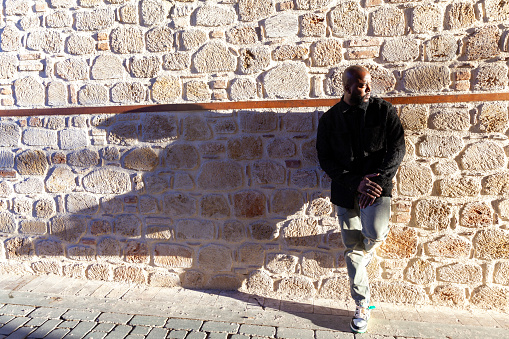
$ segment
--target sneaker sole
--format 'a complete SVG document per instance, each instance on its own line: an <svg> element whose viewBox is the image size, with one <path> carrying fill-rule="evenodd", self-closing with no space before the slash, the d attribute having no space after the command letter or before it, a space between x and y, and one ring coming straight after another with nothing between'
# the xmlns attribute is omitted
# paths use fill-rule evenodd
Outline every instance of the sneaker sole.
<svg viewBox="0 0 509 339"><path fill-rule="evenodd" d="M353 332L356 333L362 334L366 332L367 331L367 327L363 329L355 329L350 322L350 327Z"/></svg>

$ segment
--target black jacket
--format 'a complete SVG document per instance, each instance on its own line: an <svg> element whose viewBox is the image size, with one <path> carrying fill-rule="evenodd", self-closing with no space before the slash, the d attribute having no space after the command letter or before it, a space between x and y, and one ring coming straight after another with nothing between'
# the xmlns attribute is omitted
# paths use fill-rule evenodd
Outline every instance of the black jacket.
<svg viewBox="0 0 509 339"><path fill-rule="evenodd" d="M405 154L404 132L399 118L394 107L388 102L382 99L371 97L368 102L355 106L349 106L342 100L327 111L319 120L316 145L320 166L329 176L332 180L331 189L331 202L345 208L353 208L358 186L364 175L375 173L380 173L380 175L371 179L379 184L383 189L382 196L391 196L392 186L392 180Z"/></svg>

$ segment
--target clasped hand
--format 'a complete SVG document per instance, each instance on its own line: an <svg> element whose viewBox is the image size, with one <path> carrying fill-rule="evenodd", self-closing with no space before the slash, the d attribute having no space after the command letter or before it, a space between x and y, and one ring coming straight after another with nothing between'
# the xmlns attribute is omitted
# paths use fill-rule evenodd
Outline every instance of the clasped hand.
<svg viewBox="0 0 509 339"><path fill-rule="evenodd" d="M380 197L382 193L382 188L379 184L369 179L380 175L378 173L371 174L365 175L359 184L357 190L359 193L359 207L362 209L371 205L372 205L376 198Z"/></svg>

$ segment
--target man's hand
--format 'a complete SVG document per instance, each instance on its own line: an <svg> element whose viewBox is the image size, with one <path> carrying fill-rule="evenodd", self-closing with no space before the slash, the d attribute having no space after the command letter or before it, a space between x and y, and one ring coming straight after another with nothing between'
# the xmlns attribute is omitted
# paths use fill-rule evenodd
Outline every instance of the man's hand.
<svg viewBox="0 0 509 339"><path fill-rule="evenodd" d="M382 191L382 187L375 182L374 182L369 179L379 175L379 173L375 173L373 174L369 174L363 177L363 178L359 184L357 190L360 194L359 199L359 206L361 209L371 205L375 199L381 196Z"/></svg>

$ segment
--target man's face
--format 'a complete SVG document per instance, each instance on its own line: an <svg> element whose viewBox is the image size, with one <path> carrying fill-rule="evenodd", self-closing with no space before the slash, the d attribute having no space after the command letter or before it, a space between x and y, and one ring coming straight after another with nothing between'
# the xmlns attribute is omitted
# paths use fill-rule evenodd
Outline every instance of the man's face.
<svg viewBox="0 0 509 339"><path fill-rule="evenodd" d="M371 77L369 73L363 72L347 86L345 88L345 93L349 96L349 100L352 105L358 105L369 100L371 91Z"/></svg>

